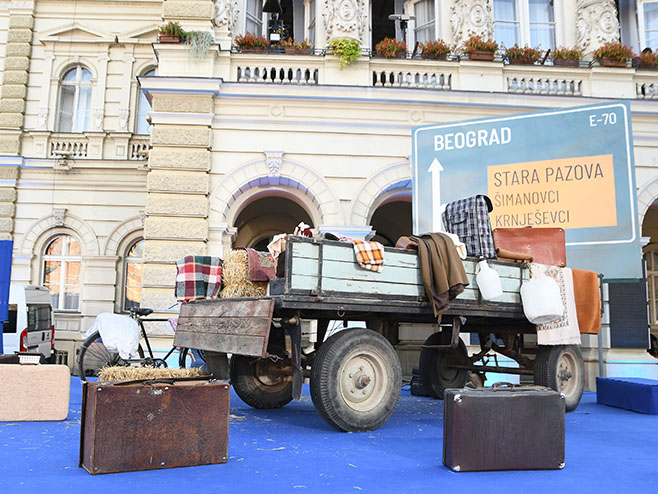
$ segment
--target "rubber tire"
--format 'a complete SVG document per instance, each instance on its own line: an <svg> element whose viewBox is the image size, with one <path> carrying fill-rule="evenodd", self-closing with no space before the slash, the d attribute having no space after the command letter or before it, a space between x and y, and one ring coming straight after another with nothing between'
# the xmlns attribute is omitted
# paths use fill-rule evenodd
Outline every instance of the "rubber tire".
<svg viewBox="0 0 658 494"><path fill-rule="evenodd" d="M258 358L235 354L231 356L230 369L231 383L236 393L245 403L254 408L259 409L275 409L283 407L292 400L292 381L280 381L273 385L266 383L256 373Z"/></svg>
<svg viewBox="0 0 658 494"><path fill-rule="evenodd" d="M569 412L576 409L581 400L585 385L585 375L584 362L579 347L574 345L559 345L555 346L538 346L534 367L534 383L537 385L546 386L565 395L565 410ZM566 370L573 374L566 379L560 379L560 373Z"/></svg>
<svg viewBox="0 0 658 494"><path fill-rule="evenodd" d="M371 330L363 328L341 330L322 343L314 358L311 370L310 383L311 398L316 409L324 420L330 425L341 431L348 432L359 432L375 430L388 420L395 408L399 399L402 382L401 377L401 365L397 354L391 344L381 335ZM370 378L369 382L352 387L351 379L355 368L362 376ZM356 396L355 390L361 388L366 396L365 401L361 395ZM364 365L369 370L363 373ZM358 399L348 401L352 397ZM358 410L359 405L364 409Z"/></svg>
<svg viewBox="0 0 658 494"><path fill-rule="evenodd" d="M188 365L188 355L192 355L189 348L182 347L179 352L179 368L183 369L188 368L200 368L204 370L208 370L204 352L202 350L198 350L202 359L202 363L199 365L193 365L191 356L190 358L190 365Z"/></svg>
<svg viewBox="0 0 658 494"><path fill-rule="evenodd" d="M97 373L102 367L109 366L126 366L125 361L115 352L109 352L103 344L99 332L95 331L82 343L78 358L78 371L81 381L86 381L87 377L97 377ZM138 345L138 352L139 358L144 358L144 353L141 345ZM94 365L90 364L90 358L97 360L101 365ZM93 368L93 376L87 376L88 366Z"/></svg>
<svg viewBox="0 0 658 494"><path fill-rule="evenodd" d="M466 369L446 369L441 367L446 365L450 352L457 352L462 355L467 356L467 350L463 341L460 337L456 350L422 348L419 361L419 372L423 385L430 396L437 399L443 399L445 390L451 388L463 388L469 380L469 371ZM446 344L444 335L440 332L436 332L429 336L423 345L433 345Z"/></svg>

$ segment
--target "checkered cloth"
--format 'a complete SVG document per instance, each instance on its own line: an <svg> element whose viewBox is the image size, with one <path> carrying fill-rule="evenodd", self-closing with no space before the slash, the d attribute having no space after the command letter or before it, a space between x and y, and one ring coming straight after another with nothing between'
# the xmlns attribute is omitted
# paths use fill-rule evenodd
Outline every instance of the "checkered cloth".
<svg viewBox="0 0 658 494"><path fill-rule="evenodd" d="M497 258L487 205L487 200L483 194L471 197L455 201L447 204L442 217L444 226L447 232L456 234L466 246L467 254L471 256L481 257L487 259Z"/></svg>
<svg viewBox="0 0 658 494"><path fill-rule="evenodd" d="M222 277L222 261L220 258L207 256L187 256L176 262L177 272L175 293L177 300L185 302L200 299L212 299L217 298L220 290Z"/></svg>
<svg viewBox="0 0 658 494"><path fill-rule="evenodd" d="M352 240L356 257L356 261L361 268L377 272L381 272L383 268L384 258L384 246L378 242L370 241Z"/></svg>

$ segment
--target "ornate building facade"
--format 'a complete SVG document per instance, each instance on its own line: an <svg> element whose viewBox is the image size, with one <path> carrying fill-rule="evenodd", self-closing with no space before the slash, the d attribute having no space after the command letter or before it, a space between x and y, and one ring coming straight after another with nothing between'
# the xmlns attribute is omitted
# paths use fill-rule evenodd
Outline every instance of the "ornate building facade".
<svg viewBox="0 0 658 494"><path fill-rule="evenodd" d="M73 362L83 334L100 311L120 312L137 303L167 314L176 311L174 261L189 254L218 255L235 246L261 247L276 233L289 232L302 220L319 232L332 231L360 238L373 235L385 244L394 244L398 236L411 233L411 128L418 125L582 105L608 99L631 99L640 220L647 246L650 318L658 332L658 295L653 281L658 269L658 209L654 204L658 196L658 73L633 67L607 68L591 63L593 51L605 42L622 40L638 52L645 47L658 48L658 1L640 0L405 0L281 0L284 35L313 44L312 54L244 53L233 46L234 36L248 32L267 35L270 18L258 0L0 0L0 238L14 241L12 283L46 284L56 296L56 346ZM472 35L542 48L579 47L586 55L578 68L550 65L512 66L501 59L481 63L460 56L463 42ZM637 334L638 328L613 327L606 321L603 336L606 365L611 369L626 361L656 376L643 348L624 348L627 331ZM192 54L190 45L158 43L158 27L175 20L187 31L208 31L214 40L206 52ZM362 56L344 68L327 47L333 38L359 39ZM406 59L378 59L372 51L381 38L405 36L408 48ZM414 46L441 38L451 45L456 56L444 61L421 60ZM586 358L594 367L598 361L595 338L584 337ZM424 329L409 327L404 333L410 342L424 339ZM153 327L165 346L171 340L168 327Z"/></svg>

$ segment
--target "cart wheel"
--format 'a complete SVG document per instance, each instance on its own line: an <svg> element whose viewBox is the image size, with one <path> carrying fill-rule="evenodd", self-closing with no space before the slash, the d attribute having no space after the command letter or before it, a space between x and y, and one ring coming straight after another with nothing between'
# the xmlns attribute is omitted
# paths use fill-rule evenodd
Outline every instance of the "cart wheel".
<svg viewBox="0 0 658 494"><path fill-rule="evenodd" d="M86 381L88 377L98 377L98 372L104 367L128 366L129 364L116 352L110 352L104 345L99 332L95 331L83 342L79 350L78 363L78 371L81 381ZM140 359L144 359L144 353L141 345L138 345L138 354Z"/></svg>
<svg viewBox="0 0 658 494"><path fill-rule="evenodd" d="M565 395L565 408L568 412L576 409L581 399L584 389L585 380L584 363L579 347L572 345L560 345L556 346L538 346L534 367L534 384L549 387Z"/></svg>
<svg viewBox="0 0 658 494"><path fill-rule="evenodd" d="M282 359L275 361L269 358L261 358L238 355L232 355L230 365L231 384L238 396L247 404L256 409L270 409L281 408L292 400L292 382L285 367L289 367L290 362Z"/></svg>
<svg viewBox="0 0 658 494"><path fill-rule="evenodd" d="M317 352L312 365L310 381L311 398L316 409L326 422L341 431L356 432L375 430L387 420L393 412L399 398L401 386L401 367L398 356L391 344L381 335L363 327L344 330L332 336L323 343Z"/></svg>
<svg viewBox="0 0 658 494"><path fill-rule="evenodd" d="M455 356L467 356L467 350L464 342L460 339L456 349L439 349L423 348L420 355L419 366L421 381L430 396L439 399L443 399L445 389L452 388L461 388L466 385L469 375L468 370L450 367L450 363L453 361ZM445 337L441 332L436 332L428 337L423 345L433 345L446 344Z"/></svg>

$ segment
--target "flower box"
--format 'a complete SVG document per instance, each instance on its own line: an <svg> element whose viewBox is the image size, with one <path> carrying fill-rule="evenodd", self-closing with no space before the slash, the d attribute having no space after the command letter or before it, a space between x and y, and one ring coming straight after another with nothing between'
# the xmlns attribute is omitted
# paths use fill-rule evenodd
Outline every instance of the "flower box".
<svg viewBox="0 0 658 494"><path fill-rule="evenodd" d="M564 59L561 58L557 59L553 59L553 66L574 67L578 67L579 65L579 60L571 59Z"/></svg>
<svg viewBox="0 0 658 494"><path fill-rule="evenodd" d="M494 53L489 51L475 50L468 53L469 60L484 61L493 61L494 57Z"/></svg>
<svg viewBox="0 0 658 494"><path fill-rule="evenodd" d="M158 42L161 43L180 43L180 37L176 35L166 34L159 34L158 37Z"/></svg>
<svg viewBox="0 0 658 494"><path fill-rule="evenodd" d="M606 57L600 57L599 62L600 66L607 67L620 67L624 68L628 66L626 61L619 61L618 59Z"/></svg>

